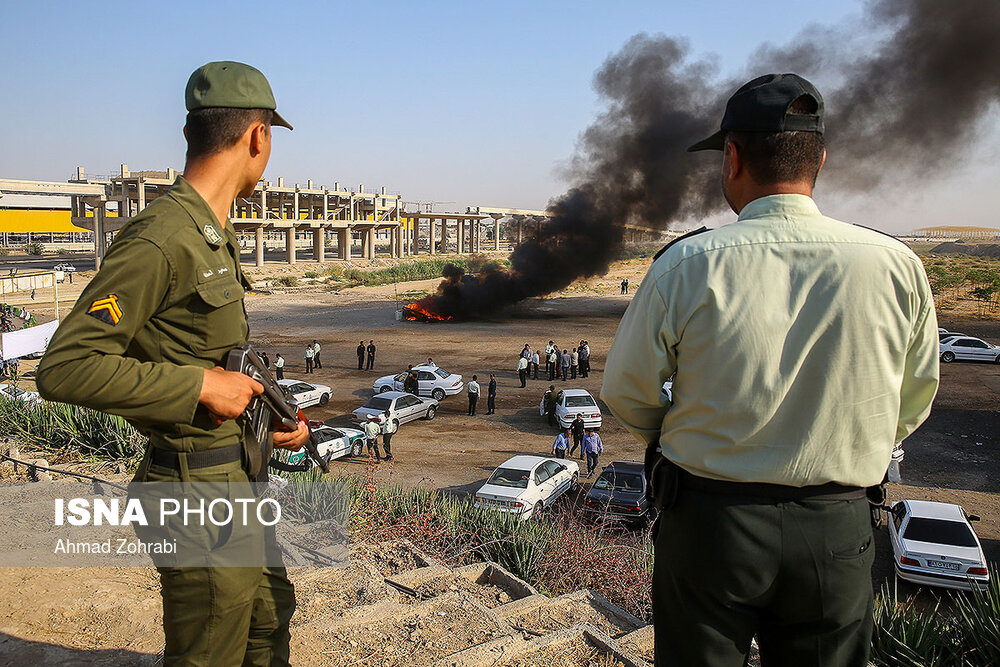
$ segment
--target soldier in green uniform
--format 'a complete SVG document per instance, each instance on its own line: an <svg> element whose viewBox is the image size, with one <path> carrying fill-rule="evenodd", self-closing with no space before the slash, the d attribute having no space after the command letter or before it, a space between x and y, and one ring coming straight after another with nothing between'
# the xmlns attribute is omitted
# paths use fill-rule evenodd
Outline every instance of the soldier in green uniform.
<svg viewBox="0 0 1000 667"><path fill-rule="evenodd" d="M222 480L245 484L254 473L241 424L235 420L263 387L249 377L222 369L228 351L247 343L248 325L243 299L249 284L240 267L238 239L227 218L234 198L250 196L270 157L272 124L292 128L277 112L273 93L264 75L246 64L214 61L194 71L186 87L187 120L184 130L188 145L185 171L167 194L154 201L120 230L99 271L60 326L38 368L37 386L46 399L83 405L126 417L149 436L149 445L135 476L135 481ZM289 657L289 622L294 609L294 591L283 567L159 568L163 598L166 665L286 665ZM302 422L295 431L274 433L275 446L298 450L309 436ZM259 536L272 544L273 532Z"/></svg>

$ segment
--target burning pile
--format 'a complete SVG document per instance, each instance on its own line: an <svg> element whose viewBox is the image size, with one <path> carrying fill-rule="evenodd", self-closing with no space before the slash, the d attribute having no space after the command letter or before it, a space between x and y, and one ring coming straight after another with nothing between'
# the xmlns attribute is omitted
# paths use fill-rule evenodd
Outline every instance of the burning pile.
<svg viewBox="0 0 1000 667"><path fill-rule="evenodd" d="M664 230L673 221L703 217L726 209L719 189L719 156L687 154L687 145L717 130L727 97L748 78L768 72L796 72L813 80L825 93L828 108L827 139L831 157L823 176L826 182L859 192L876 188L887 175L898 179L902 170L940 166L976 136L984 118L1000 99L1000 44L995 31L1000 22L1000 3L877 1L868 4L865 20L823 32L810 28L787 47L762 46L754 55L755 62L740 79L711 83L717 70L713 60L690 61L686 43L661 36L635 35L595 73L595 88L608 108L583 134L572 165L577 185L548 206L553 216L541 230L513 249L510 271L495 266L470 276L454 265L447 266L437 293L407 307L415 319L478 318L526 298L558 291L577 279L605 273L621 247L623 223ZM858 57L858 25L867 25L871 31L861 36L880 42L863 50L873 55ZM840 75L840 85L826 83Z"/></svg>
<svg viewBox="0 0 1000 667"><path fill-rule="evenodd" d="M447 321L453 319L453 316L442 314L433 310L433 303L428 303L430 296L420 301L409 304L403 308L403 318L412 321L432 322L439 321Z"/></svg>

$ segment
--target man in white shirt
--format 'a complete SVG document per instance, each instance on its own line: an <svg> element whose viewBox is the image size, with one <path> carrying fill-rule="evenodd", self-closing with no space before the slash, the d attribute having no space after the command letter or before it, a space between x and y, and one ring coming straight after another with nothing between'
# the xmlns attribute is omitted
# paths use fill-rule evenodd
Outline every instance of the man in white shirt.
<svg viewBox="0 0 1000 667"><path fill-rule="evenodd" d="M472 380L468 382L466 386L467 390L469 403L468 412L468 416L475 416L476 406L480 393L480 386L477 381L478 377L477 375L473 375Z"/></svg>

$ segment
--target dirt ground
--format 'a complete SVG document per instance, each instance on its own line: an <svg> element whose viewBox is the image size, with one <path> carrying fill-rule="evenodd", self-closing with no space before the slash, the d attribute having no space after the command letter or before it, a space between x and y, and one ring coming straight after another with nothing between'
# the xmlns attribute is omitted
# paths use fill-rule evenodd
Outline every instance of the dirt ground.
<svg viewBox="0 0 1000 667"><path fill-rule="evenodd" d="M615 265L607 276L573 285L564 292L525 302L488 321L433 324L395 321L394 292L433 290L436 280L385 286L277 294L250 294L246 302L251 324L251 340L272 357L279 352L287 359L286 375L332 386L330 404L306 410L311 418L348 426L350 413L371 395L373 380L433 357L438 365L469 380L476 373L484 386L493 371L499 383L496 415L467 416L465 395L445 398L434 420L405 424L393 439L394 462L380 465L379 476L409 486L423 485L461 494L473 492L496 466L514 454L548 454L554 434L538 413L538 403L549 381L541 375L521 390L514 368L522 346L543 347L550 338L563 347L574 347L582 338L591 341L593 374L587 378L552 384L599 392L607 352L629 297L616 294L622 276L638 284L649 260L633 260ZM0 572L0 664L23 664L30 658L42 664L77 658L118 660L119 651L156 652L162 640L158 628L158 589L154 578L145 570L42 570L2 568ZM906 456L902 469L904 483L890 487L890 499L909 498L957 502L983 519L976 527L989 560L1000 562L1000 365L955 363L942 366L942 385L930 418L905 444ZM641 460L642 448L603 407L605 452L602 463L623 459ZM941 326L999 342L1000 322L942 318ZM884 528L877 537L876 586L891 578L891 553ZM374 371L358 371L355 350L359 340L374 340L378 350ZM314 339L321 341L323 368L305 377L302 351ZM363 472L363 461L342 458L332 465L337 472ZM60 287L60 300L74 297L85 281L77 278L72 286ZM34 363L24 364L30 382Z"/></svg>

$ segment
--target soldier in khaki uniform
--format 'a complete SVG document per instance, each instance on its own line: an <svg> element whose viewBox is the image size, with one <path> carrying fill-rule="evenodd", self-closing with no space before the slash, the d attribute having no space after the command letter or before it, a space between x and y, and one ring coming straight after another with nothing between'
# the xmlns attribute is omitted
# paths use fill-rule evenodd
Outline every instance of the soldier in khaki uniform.
<svg viewBox="0 0 1000 667"><path fill-rule="evenodd" d="M135 476L135 481L224 480L245 484L253 473L241 423L235 421L262 386L247 376L220 368L229 350L246 344L249 329L242 297L249 285L240 267L238 241L227 214L236 196L250 196L271 155L271 125L291 126L278 115L272 91L263 74L246 64L214 61L193 72L186 89L188 155L184 173L165 196L156 199L119 232L100 269L58 329L38 369L37 388L47 399L83 405L126 417L149 436L149 446ZM283 567L197 568L159 568L163 598L166 665L288 665L289 624L294 608L294 591ZM275 446L298 450L309 436L304 423L293 432L275 433ZM273 531L259 536L273 549Z"/></svg>

